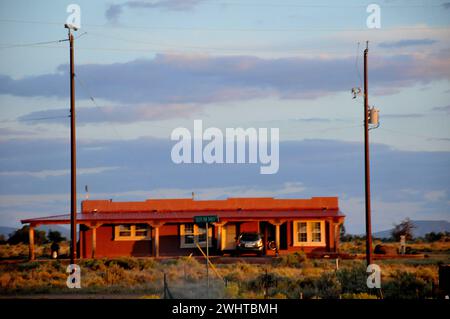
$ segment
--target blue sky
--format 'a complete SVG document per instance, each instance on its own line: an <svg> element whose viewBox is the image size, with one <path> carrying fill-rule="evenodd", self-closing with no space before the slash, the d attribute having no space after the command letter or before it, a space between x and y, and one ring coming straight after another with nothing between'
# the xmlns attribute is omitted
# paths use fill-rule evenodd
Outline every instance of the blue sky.
<svg viewBox="0 0 450 319"><path fill-rule="evenodd" d="M0 225L17 226L21 218L65 213L69 208L69 122L68 59L68 42L37 44L66 38L66 7L73 2L81 6L81 28L75 41L77 82L79 199L84 197L84 185L89 185L91 198L112 198L116 200L140 200L159 197L189 197L193 190L201 200L231 196L270 196L279 197L339 196L342 210L348 217L346 223L349 232L362 233L364 220L362 98L352 99L350 88L361 86L362 57L365 41L369 40L369 103L380 109L381 127L371 132L373 218L375 231L385 229L404 218L450 220L450 82L450 3L445 1L379 1L381 12L381 29L367 29L367 1L255 1L185 0L109 1L1 1L0 9ZM276 127L280 129L280 170L276 175L259 175L259 165L174 165L170 159L171 131L180 126L192 129L194 119L202 119L205 127Z"/></svg>

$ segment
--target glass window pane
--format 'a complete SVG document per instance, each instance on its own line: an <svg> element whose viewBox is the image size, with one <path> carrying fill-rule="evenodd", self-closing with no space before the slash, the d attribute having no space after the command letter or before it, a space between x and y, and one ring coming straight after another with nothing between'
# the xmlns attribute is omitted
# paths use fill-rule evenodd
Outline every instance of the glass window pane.
<svg viewBox="0 0 450 319"><path fill-rule="evenodd" d="M119 236L124 237L130 237L131 235L131 225L127 225L129 224L125 225L119 225Z"/></svg>
<svg viewBox="0 0 450 319"><path fill-rule="evenodd" d="M298 222L297 225L298 230L297 235L297 240L300 242L307 242L307 226L306 222Z"/></svg>
<svg viewBox="0 0 450 319"><path fill-rule="evenodd" d="M321 242L321 223L319 222L313 222L312 229L312 241L315 242Z"/></svg>
<svg viewBox="0 0 450 319"><path fill-rule="evenodd" d="M185 224L184 227L184 243L187 244L193 244L195 243L194 239L194 224Z"/></svg>
<svg viewBox="0 0 450 319"><path fill-rule="evenodd" d="M142 237L146 237L148 233L149 227L148 229L148 225L144 224L137 224L135 227L135 236Z"/></svg>
<svg viewBox="0 0 450 319"><path fill-rule="evenodd" d="M206 228L200 227L198 227L198 234L197 239L199 243L204 242L206 242Z"/></svg>

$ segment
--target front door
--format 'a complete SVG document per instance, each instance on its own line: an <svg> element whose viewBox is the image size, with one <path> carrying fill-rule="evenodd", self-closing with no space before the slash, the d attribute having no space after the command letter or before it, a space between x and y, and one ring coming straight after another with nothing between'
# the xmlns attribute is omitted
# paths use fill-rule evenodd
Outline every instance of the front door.
<svg viewBox="0 0 450 319"><path fill-rule="evenodd" d="M235 250L236 248L236 224L226 224L224 228L225 232L225 237L224 250Z"/></svg>

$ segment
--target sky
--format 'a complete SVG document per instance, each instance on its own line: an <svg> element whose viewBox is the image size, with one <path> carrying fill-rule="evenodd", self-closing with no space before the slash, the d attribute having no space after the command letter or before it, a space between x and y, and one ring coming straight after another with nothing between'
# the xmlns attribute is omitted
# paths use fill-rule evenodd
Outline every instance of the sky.
<svg viewBox="0 0 450 319"><path fill-rule="evenodd" d="M380 110L380 126L370 131L373 231L385 230L407 217L417 220L450 220L450 1L385 0L376 2L356 1L229 0L35 1L0 1L0 225L18 227L21 219L67 213L70 208L69 48L64 24L70 14L66 10L69 4L78 4L81 10L79 30L75 32L75 70L76 78L78 199L85 199L85 184L92 199L135 200L188 197L194 192L197 199L220 199L231 197L309 198L315 196L338 196L341 210L347 216L345 224L349 233L364 233L364 186L363 97L352 98L351 88L362 87L363 53L368 40L369 104ZM279 171L274 175L260 175L259 164L175 164L171 159L171 132L179 126L192 130L195 119L202 119L204 128L278 128L280 136ZM367 7L371 2L380 6L380 28L369 29Z"/></svg>

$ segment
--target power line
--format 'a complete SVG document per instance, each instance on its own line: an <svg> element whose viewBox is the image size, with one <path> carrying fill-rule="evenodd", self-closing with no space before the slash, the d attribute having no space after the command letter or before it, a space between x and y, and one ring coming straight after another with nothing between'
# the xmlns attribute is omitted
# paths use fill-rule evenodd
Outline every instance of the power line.
<svg viewBox="0 0 450 319"><path fill-rule="evenodd" d="M19 47L23 47L38 46L52 44L58 44L65 41L69 41L66 39L60 39L62 40L57 40L41 42L28 43L20 44L12 44L0 46L0 49L5 49Z"/></svg>
<svg viewBox="0 0 450 319"><path fill-rule="evenodd" d="M196 27L192 27L186 26L182 27L170 26L149 26L127 25L119 24L121 25L101 24L90 24L84 23L83 25L88 27L95 28L122 29L140 29L158 31L156 30L177 31L193 31L216 32L230 32L234 31L239 32L309 32L313 31L324 32L340 32L357 31L366 32L371 30L363 27L359 28L338 28L330 26L322 27L296 28L218 28ZM449 26L414 26L408 27L406 26L400 27L384 27L375 31L380 32L390 32L394 30L426 30L433 29L440 30L438 29L448 30ZM0 19L0 23L18 23L33 24L56 25L60 25L60 22L56 22L33 20Z"/></svg>
<svg viewBox="0 0 450 319"><path fill-rule="evenodd" d="M23 122L32 121L51 120L56 119L67 118L71 116L69 115L61 115L59 116L40 117L38 118L20 118L4 120L0 121L0 123L12 123Z"/></svg>
<svg viewBox="0 0 450 319"><path fill-rule="evenodd" d="M394 130L383 127L383 130L389 131L395 133L407 136L414 137L422 138L430 140L442 140L445 138L441 137L429 136L424 135L420 135L408 132L398 131L400 130Z"/></svg>

